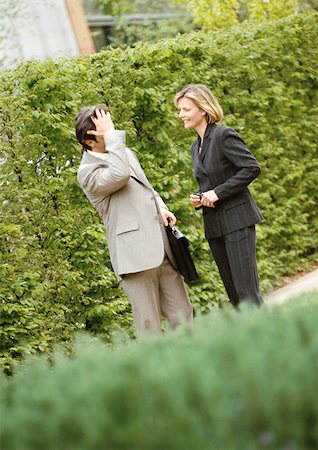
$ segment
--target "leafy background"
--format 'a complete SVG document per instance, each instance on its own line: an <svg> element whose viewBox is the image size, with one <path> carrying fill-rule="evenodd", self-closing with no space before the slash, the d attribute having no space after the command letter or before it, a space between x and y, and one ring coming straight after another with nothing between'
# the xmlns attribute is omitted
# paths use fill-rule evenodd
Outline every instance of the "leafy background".
<svg viewBox="0 0 318 450"><path fill-rule="evenodd" d="M87 201L76 182L76 171L82 154L74 136L74 115L83 105L108 102L116 127L127 130L127 143L137 154L150 181L179 219L179 227L188 237L201 279L188 288L197 313L203 313L227 302L224 290L203 235L201 215L190 208L187 196L198 189L193 178L189 147L195 136L184 130L173 103L174 94L190 82L201 82L211 86L226 112L222 123L235 127L261 164L262 174L250 187L264 215L264 222L258 226L258 259L262 291L266 292L283 278L317 262L318 220L316 212L317 200L317 46L317 13L308 12L277 21L215 33L203 31L160 41L156 44L138 43L132 48L107 50L91 56L62 60L34 61L22 64L17 69L1 73L0 110L0 144L2 149L0 165L0 247L0 302L1 314L0 345L2 365L7 369L13 361L29 353L49 352L55 342L62 342L70 352L74 333L83 329L109 340L114 329L121 326L134 335L129 305L112 272L102 226L97 214Z"/></svg>

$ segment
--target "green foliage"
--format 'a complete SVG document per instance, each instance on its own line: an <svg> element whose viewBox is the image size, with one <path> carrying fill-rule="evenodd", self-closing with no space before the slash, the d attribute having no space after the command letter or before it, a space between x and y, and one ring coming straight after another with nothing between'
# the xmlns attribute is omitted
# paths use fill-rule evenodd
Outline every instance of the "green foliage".
<svg viewBox="0 0 318 450"><path fill-rule="evenodd" d="M174 0L175 3L183 6L193 17L194 22L200 26L210 29L229 28L234 25L245 20L260 22L267 19L275 20L280 19L296 12L300 8L317 8L316 0L313 2L302 0Z"/></svg>
<svg viewBox="0 0 318 450"><path fill-rule="evenodd" d="M136 344L122 339L113 352L97 339L77 338L75 353L71 359L56 351L53 364L49 364L43 357L29 358L19 367L11 379L1 379L1 444L6 449L194 449L236 449L249 448L266 449L289 448L312 449L318 447L317 421L318 417L318 362L317 311L318 292L299 297L280 307L244 308L238 313L230 307L222 312L216 311L196 320L194 330L186 327L165 337L149 339Z"/></svg>
<svg viewBox="0 0 318 450"><path fill-rule="evenodd" d="M180 4L184 6L188 12L192 15L195 23L205 28L215 29L216 28L228 28L237 23L240 5L239 0L174 0L176 4Z"/></svg>
<svg viewBox="0 0 318 450"><path fill-rule="evenodd" d="M85 329L109 339L113 328L119 326L132 330L129 304L113 275L99 217L77 185L76 172L81 156L81 150L74 137L74 115L82 106L104 102L108 103L116 126L127 131L127 143L137 154L150 181L179 219L180 229L188 236L201 279L188 289L197 312L205 312L226 301L225 293L207 244L204 240L201 213L190 208L188 196L198 190L193 175L189 147L195 136L192 132L185 131L173 103L174 94L190 82L204 82L214 90L225 111L225 122L239 131L261 164L262 174L251 187L266 220L258 227L258 256L262 290L266 290L281 280L284 275L292 274L317 260L318 237L317 200L317 71L317 14L307 13L279 21L217 34L195 33L161 41L155 45L140 43L133 48L108 50L88 57L24 63L15 70L0 73L0 145L2 150L0 169L0 274L1 352L3 365L8 368L11 361L26 354L47 351L57 342L65 342L70 348L75 330Z"/></svg>

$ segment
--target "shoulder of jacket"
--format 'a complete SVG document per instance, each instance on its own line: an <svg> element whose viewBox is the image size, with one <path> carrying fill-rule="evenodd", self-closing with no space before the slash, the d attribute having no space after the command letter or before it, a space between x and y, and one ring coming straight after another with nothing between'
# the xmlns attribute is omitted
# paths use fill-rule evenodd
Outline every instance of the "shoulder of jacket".
<svg viewBox="0 0 318 450"><path fill-rule="evenodd" d="M128 147L125 147L126 152L132 155L137 159L137 156L135 151Z"/></svg>
<svg viewBox="0 0 318 450"><path fill-rule="evenodd" d="M78 178L84 176L86 176L97 169L101 167L107 167L108 165L106 160L105 160L94 158L96 161L89 160L91 159L85 155L82 159L79 166L78 167L77 172L77 176Z"/></svg>
<svg viewBox="0 0 318 450"><path fill-rule="evenodd" d="M77 177L80 182L89 172L92 166L93 165L85 162L82 162L78 168L77 173Z"/></svg>
<svg viewBox="0 0 318 450"><path fill-rule="evenodd" d="M216 125L216 129L219 134L226 134L231 132L235 132L236 131L232 128L226 125Z"/></svg>
<svg viewBox="0 0 318 450"><path fill-rule="evenodd" d="M216 126L216 130L217 136L218 136L223 139L224 138L230 136L239 136L239 134L234 128L224 125L218 125Z"/></svg>

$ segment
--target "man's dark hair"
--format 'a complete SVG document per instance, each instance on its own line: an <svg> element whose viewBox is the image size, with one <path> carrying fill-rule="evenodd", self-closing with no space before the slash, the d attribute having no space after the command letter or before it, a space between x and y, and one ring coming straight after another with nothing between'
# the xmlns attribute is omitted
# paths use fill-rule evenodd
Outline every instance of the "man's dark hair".
<svg viewBox="0 0 318 450"><path fill-rule="evenodd" d="M103 110L108 113L108 107L104 104L100 104L93 106L85 107L80 110L75 117L75 122L76 136L79 143L83 146L83 150L91 150L91 147L84 142L87 140L95 140L96 142L96 137L93 135L87 134L87 131L92 130L96 130L96 127L94 123L91 118L96 116L96 109Z"/></svg>

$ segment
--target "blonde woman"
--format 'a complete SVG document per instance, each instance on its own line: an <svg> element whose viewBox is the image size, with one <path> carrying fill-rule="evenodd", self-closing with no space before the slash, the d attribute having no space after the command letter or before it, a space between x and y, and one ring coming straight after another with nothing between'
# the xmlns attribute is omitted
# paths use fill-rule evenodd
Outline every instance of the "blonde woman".
<svg viewBox="0 0 318 450"><path fill-rule="evenodd" d="M203 213L204 231L231 303L236 307L243 300L249 300L259 305L263 303L259 288L258 274L256 260L256 243L255 224L262 220L261 214L247 186L260 174L261 170L257 161L248 149L242 139L236 131L230 127L218 125L223 116L222 108L209 88L201 84L190 84L176 94L174 102L179 111L179 117L183 121L185 129L194 129L197 133L197 138L193 143L190 150L193 162L195 178L199 186L200 194L190 194L190 201L192 206L197 209L202 207Z"/></svg>

